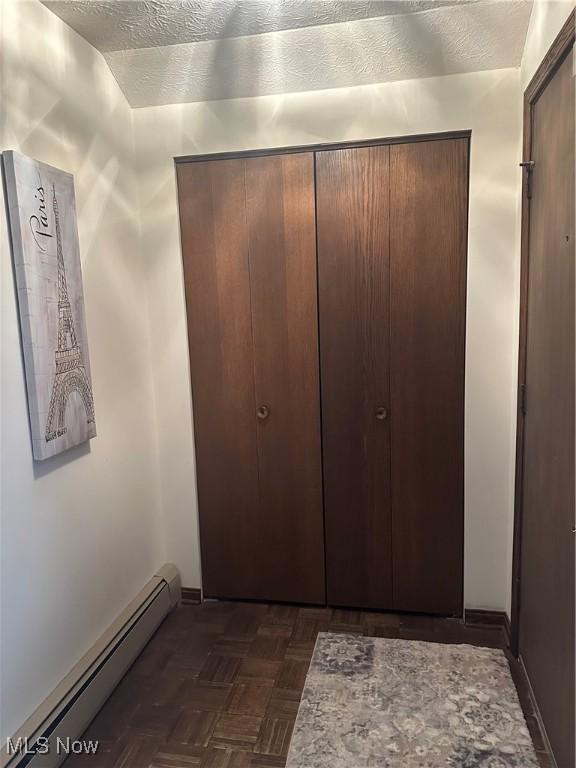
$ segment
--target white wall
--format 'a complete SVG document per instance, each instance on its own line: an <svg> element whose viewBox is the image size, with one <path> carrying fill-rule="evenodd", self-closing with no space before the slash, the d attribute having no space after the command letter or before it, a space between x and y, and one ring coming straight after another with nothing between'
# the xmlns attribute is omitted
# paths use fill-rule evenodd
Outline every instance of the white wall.
<svg viewBox="0 0 576 768"><path fill-rule="evenodd" d="M575 5L573 0L535 0L530 20L521 66L521 78L522 90L526 88L534 74Z"/></svg>
<svg viewBox="0 0 576 768"><path fill-rule="evenodd" d="M146 296L139 253L138 193L133 168L132 114L101 56L37 1L2 0L0 38L2 74L2 149L12 148L75 174L81 252L98 436L90 443L42 463L33 464L14 288L3 211L0 215L2 272L1 326L1 534L1 727L2 740L17 729L164 561L159 516L157 463Z"/></svg>
<svg viewBox="0 0 576 768"><path fill-rule="evenodd" d="M465 602L470 607L494 609L509 608L509 583L513 500L516 327L519 249L516 213L520 178L520 77L517 68L479 73L289 95L143 108L134 111L145 254L148 268L150 314L159 436L160 466L168 557L179 565L186 586L200 586L191 404L186 324L173 157L190 154L466 129L472 129L466 381Z"/></svg>

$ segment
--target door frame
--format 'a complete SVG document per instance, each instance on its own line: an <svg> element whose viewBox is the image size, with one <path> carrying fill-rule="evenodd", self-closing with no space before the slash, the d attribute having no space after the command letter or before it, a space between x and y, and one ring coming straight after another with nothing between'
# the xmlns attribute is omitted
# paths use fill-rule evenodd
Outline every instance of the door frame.
<svg viewBox="0 0 576 768"><path fill-rule="evenodd" d="M530 208L530 200L528 196L531 180L531 169L524 165L522 183L520 302L517 409L516 458L513 545L511 623L510 650L516 658L519 654L521 562L523 505L523 486L525 419L525 405L524 401L526 380L527 344ZM568 54L575 41L576 9L573 9L524 92L523 123L523 141L522 162L530 162L532 148L533 114L535 104Z"/></svg>
<svg viewBox="0 0 576 768"><path fill-rule="evenodd" d="M403 144L417 142L466 138L470 141L472 134L471 129L450 131L379 138L371 138L358 140L342 141L298 145L261 148L202 154L179 156L174 158L174 164L220 160L238 159L283 154L314 152L326 150L349 149L386 145Z"/></svg>

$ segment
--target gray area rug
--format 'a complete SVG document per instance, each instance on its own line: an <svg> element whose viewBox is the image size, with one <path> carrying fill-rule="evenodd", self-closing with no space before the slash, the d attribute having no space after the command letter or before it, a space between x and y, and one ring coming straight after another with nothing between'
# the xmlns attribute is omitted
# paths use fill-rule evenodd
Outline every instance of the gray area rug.
<svg viewBox="0 0 576 768"><path fill-rule="evenodd" d="M450 645L394 639L372 638L343 634L319 633L307 678L287 760L287 768L476 768L538 768L538 763L503 651L464 645Z"/></svg>

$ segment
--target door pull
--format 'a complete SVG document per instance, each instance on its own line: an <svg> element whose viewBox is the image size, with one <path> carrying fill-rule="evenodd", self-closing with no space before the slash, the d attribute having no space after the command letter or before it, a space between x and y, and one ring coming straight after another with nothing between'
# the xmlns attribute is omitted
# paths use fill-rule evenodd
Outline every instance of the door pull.
<svg viewBox="0 0 576 768"><path fill-rule="evenodd" d="M267 406L263 405L257 408L257 410L256 414L258 419L263 421L267 419L269 415L269 409Z"/></svg>

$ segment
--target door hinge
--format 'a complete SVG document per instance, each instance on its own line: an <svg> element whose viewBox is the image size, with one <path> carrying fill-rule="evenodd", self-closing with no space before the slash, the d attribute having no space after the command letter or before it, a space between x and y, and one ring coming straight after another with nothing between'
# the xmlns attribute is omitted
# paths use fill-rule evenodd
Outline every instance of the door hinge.
<svg viewBox="0 0 576 768"><path fill-rule="evenodd" d="M524 161L519 164L525 171L525 176L526 182L525 186L526 196L529 200L532 196L532 176L535 165L535 161L531 160L527 160L529 161Z"/></svg>
<svg viewBox="0 0 576 768"><path fill-rule="evenodd" d="M526 384L522 384L520 388L520 409L523 416L525 416L527 411Z"/></svg>

